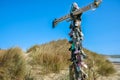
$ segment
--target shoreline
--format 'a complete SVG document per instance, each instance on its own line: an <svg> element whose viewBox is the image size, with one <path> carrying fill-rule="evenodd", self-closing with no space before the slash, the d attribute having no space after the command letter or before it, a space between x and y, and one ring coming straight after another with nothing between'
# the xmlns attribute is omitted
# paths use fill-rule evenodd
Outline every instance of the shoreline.
<svg viewBox="0 0 120 80"><path fill-rule="evenodd" d="M120 58L119 58L107 57L107 61L108 60L112 63L116 63L120 64Z"/></svg>
<svg viewBox="0 0 120 80"><path fill-rule="evenodd" d="M113 62L111 63L116 64L120 65L120 62Z"/></svg>

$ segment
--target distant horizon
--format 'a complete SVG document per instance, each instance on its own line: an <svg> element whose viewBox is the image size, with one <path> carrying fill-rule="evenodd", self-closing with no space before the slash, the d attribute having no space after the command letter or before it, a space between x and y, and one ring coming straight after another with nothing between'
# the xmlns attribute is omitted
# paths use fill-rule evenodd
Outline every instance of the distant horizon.
<svg viewBox="0 0 120 80"><path fill-rule="evenodd" d="M5 49L1 48L0 49L1 50L8 50L8 49L17 47L21 49L22 49L22 51L26 52L27 50L36 45L39 45L40 46L44 44L48 44L53 41L63 40L65 39L57 39L59 40L54 40L44 43L40 44L36 44L32 45L27 49L24 49L18 46L10 47ZM117 54L113 53L115 54L103 53L99 53L86 48L84 49L86 49L96 53L104 56L120 56L120 54ZM66 38L65 40L67 40Z"/></svg>

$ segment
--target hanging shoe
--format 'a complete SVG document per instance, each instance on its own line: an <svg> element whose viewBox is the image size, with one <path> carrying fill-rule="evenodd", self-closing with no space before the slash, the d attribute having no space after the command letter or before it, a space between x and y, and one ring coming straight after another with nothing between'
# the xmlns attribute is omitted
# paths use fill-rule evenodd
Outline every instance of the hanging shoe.
<svg viewBox="0 0 120 80"><path fill-rule="evenodd" d="M77 54L81 52L79 50L75 50L74 54Z"/></svg>
<svg viewBox="0 0 120 80"><path fill-rule="evenodd" d="M84 52L85 51L81 50L81 53L84 59L88 57L87 56Z"/></svg>
<svg viewBox="0 0 120 80"><path fill-rule="evenodd" d="M73 40L70 40L69 43L72 44L73 42Z"/></svg>
<svg viewBox="0 0 120 80"><path fill-rule="evenodd" d="M87 69L88 68L87 64L85 64L82 60L81 64L83 67Z"/></svg>
<svg viewBox="0 0 120 80"><path fill-rule="evenodd" d="M73 36L73 31L71 30L69 34L70 38L74 37Z"/></svg>

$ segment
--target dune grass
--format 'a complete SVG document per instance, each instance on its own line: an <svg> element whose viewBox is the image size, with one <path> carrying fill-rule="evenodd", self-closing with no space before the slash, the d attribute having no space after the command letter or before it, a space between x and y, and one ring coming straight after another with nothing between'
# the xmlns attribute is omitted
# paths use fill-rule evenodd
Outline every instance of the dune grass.
<svg viewBox="0 0 120 80"><path fill-rule="evenodd" d="M66 40L61 41L63 42L59 41L57 43L54 41L50 42L48 46L48 44L44 44L40 46L36 45L29 49L28 52L32 58L32 63L30 64L37 65L41 65L39 66L43 67L42 71L46 73L53 72L59 72L60 70L65 68L69 63L68 58L69 60L69 57L68 48L66 48L66 44L67 46L68 44Z"/></svg>
<svg viewBox="0 0 120 80"><path fill-rule="evenodd" d="M109 61L106 59L107 58L103 56L94 52L92 52L88 50L84 49L85 53L87 53L88 57L85 62L87 63L88 67L88 73L87 71L89 78L88 80L98 80L96 79L102 76L106 76L106 77L116 72L116 70L114 68L113 64Z"/></svg>
<svg viewBox="0 0 120 80"><path fill-rule="evenodd" d="M56 41L52 41L52 42L40 45L36 45L27 50L27 56L25 56L25 54L21 49L16 47L17 48L11 48L7 50L0 51L0 80L34 80L31 76L30 78L29 72L32 71L34 72L32 68L31 69L27 67L28 65L32 67L35 65L36 65L42 69L39 71L43 73L39 74L38 75L50 73L57 73L61 71L63 69L68 68L71 63L71 62L67 60L70 59L70 55L71 55L69 51L68 50L70 46L70 45L67 40L60 40ZM95 80L100 76L109 76L109 75L114 73L115 71L114 67L113 67L112 63L107 60L106 59L105 57L95 53L96 52L91 52L90 50L84 49L84 50L88 57L85 61L88 66L88 69L86 71L88 74L88 80ZM64 79L67 80L68 78L68 77ZM36 73L35 75L37 75ZM28 59L30 60L27 60Z"/></svg>
<svg viewBox="0 0 120 80"><path fill-rule="evenodd" d="M19 48L13 48L9 49L0 53L0 80L23 80L24 76L25 78L26 72L25 73L26 70L26 64L24 59L22 50Z"/></svg>
<svg viewBox="0 0 120 80"><path fill-rule="evenodd" d="M70 46L70 45L67 40L59 40L57 41L53 41L49 43L41 45L36 45L30 48L27 52L31 54L28 56L32 57L32 63L30 64L35 65L41 65L39 66L43 67L42 71L48 73L51 72L58 72L62 69L64 69L64 68L69 66L71 64L70 61L67 60L70 59L70 52L68 50ZM98 78L100 76L107 76L115 72L115 70L113 66L105 57L94 52L89 51L91 50L84 49L84 50L88 57L85 61L88 66L89 70L88 68L87 73L89 73L89 77L94 78Z"/></svg>

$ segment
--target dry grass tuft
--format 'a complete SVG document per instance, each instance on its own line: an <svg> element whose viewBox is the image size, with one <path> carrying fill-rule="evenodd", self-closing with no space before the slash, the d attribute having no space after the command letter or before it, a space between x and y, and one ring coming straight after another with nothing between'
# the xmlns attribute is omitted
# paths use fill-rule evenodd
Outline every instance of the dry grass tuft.
<svg viewBox="0 0 120 80"><path fill-rule="evenodd" d="M60 40L56 41L53 41L49 43L41 45L36 45L30 48L27 52L31 54L29 55L32 59L31 64L34 65L38 65L42 67L43 72L47 73L52 72L58 72L62 69L64 69L64 68L69 66L70 64L71 63L67 60L70 58L70 52L68 50L70 46L70 45L67 40ZM106 58L94 52L92 52L86 49L84 49L84 50L88 57L85 62L86 62L89 68L88 72L90 75L88 76L92 78L96 78L100 76L106 76L115 72L115 71L112 64L108 61L107 62Z"/></svg>
<svg viewBox="0 0 120 80"><path fill-rule="evenodd" d="M68 46L67 40L60 40L56 42L54 41L50 42L48 46L48 44L44 44L40 46L36 45L29 49L27 52L28 52L31 54L28 56L32 57L32 63L30 64L37 65L41 65L39 66L43 67L42 71L46 73L53 72L58 72L62 69L63 69L68 65L69 61L66 60L69 59L68 48L65 47Z"/></svg>
<svg viewBox="0 0 120 80"><path fill-rule="evenodd" d="M24 76L25 78L26 71L25 73L26 69L26 63L25 63L22 50L19 48L13 48L9 49L5 51L0 53L0 79L3 80L23 80Z"/></svg>
<svg viewBox="0 0 120 80"><path fill-rule="evenodd" d="M13 48L6 50L0 50L0 80L34 80L33 75L35 75L34 78L37 74L37 76L42 75L38 72L42 72L40 73L44 74L50 73L52 72L56 73L60 72L60 70L64 69L70 65L70 61L67 60L70 59L70 55L71 55L69 51L68 50L70 46L70 45L67 40L59 40L57 41L52 41L52 42L40 45L36 45L27 50L27 53L29 53L25 55L20 48ZM87 74L88 72L88 80L95 80L100 76L109 76L109 75L114 73L115 71L112 64L104 57L88 50L84 49L84 50L88 57L85 62L87 63L88 67ZM34 68L34 66L37 66L39 67L38 70L37 67ZM37 69L37 73L34 69ZM67 78L65 78L65 80L69 79Z"/></svg>

